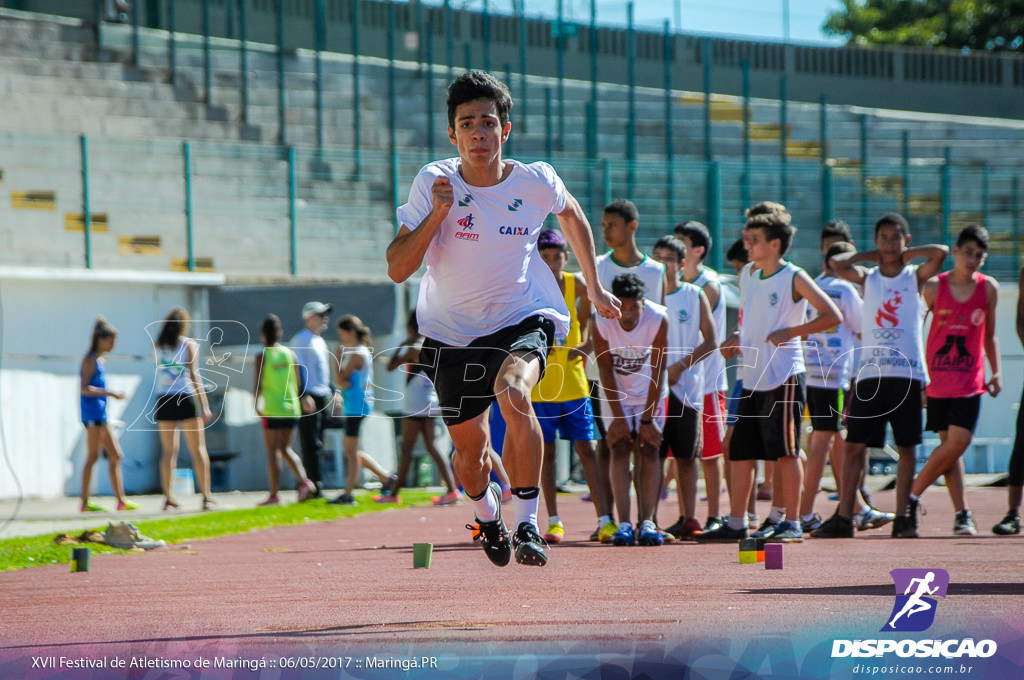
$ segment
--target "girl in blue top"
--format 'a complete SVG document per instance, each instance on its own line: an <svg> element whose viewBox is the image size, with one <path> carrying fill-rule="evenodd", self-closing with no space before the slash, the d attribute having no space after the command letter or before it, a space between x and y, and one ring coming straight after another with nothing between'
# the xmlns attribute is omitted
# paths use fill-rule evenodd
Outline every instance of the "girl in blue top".
<svg viewBox="0 0 1024 680"><path fill-rule="evenodd" d="M81 512L104 512L107 508L89 501L89 491L93 466L97 462L102 449L108 461L111 486L116 497L118 511L138 509L138 505L126 499L123 489L121 465L123 454L118 441L108 425L106 411L107 397L123 399L125 395L121 392L108 389L106 385L106 370L102 355L112 350L116 340L117 330L103 318L99 317L94 326L90 349L82 360L80 390L81 418L86 430L87 456L82 473Z"/></svg>
<svg viewBox="0 0 1024 680"><path fill-rule="evenodd" d="M359 432L363 418L371 413L373 404L372 373L372 356L369 351L370 329L357 317L351 314L341 317L338 322L339 344L336 357L337 370L335 377L343 397L345 421L345 435L343 441L343 450L346 458L347 474L345 490L331 503L344 504L354 504L353 492L358 480L360 467L365 467L377 476L386 490L394 478L365 452L361 450Z"/></svg>

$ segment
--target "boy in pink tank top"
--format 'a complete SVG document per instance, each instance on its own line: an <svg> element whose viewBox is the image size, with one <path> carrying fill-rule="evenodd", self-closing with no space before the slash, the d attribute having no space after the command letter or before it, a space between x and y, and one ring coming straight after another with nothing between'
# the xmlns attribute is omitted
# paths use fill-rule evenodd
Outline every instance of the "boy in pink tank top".
<svg viewBox="0 0 1024 680"><path fill-rule="evenodd" d="M933 316L926 346L926 357L930 379L927 389L927 429L939 433L941 443L932 453L914 481L909 498L911 509L910 517L916 528L916 509L920 496L941 475L946 475L947 485L955 511L954 534L976 535L975 522L965 502L961 457L971 443L979 414L981 395L987 392L994 397L1001 391L1001 366L999 345L995 330L998 284L994 279L979 272L988 254L989 233L980 226L970 225L961 232L953 249L954 269L927 280L922 292L926 303ZM993 373L986 383L982 350Z"/></svg>

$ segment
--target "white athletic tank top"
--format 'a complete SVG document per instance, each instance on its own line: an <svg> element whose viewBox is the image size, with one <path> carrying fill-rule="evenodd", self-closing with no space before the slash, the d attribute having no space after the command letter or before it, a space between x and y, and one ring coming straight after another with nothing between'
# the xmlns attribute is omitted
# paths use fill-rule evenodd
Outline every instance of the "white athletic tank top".
<svg viewBox="0 0 1024 680"><path fill-rule="evenodd" d="M642 261L634 266L624 266L616 262L610 251L596 257L596 270L599 281L606 290L611 292L612 282L618 275L628 273L636 274L645 284L645 299L661 304L663 298L665 270L664 265L645 255Z"/></svg>
<svg viewBox="0 0 1024 680"><path fill-rule="evenodd" d="M928 378L924 355L922 327L926 306L919 292L916 265L907 265L895 277L886 277L876 269L869 270L864 281L863 327L858 380L883 377L906 378L927 382Z"/></svg>
<svg viewBox="0 0 1024 680"><path fill-rule="evenodd" d="M188 355L187 346L184 339L180 339L176 349L158 348L157 353L157 380L156 391L157 395L184 394L192 394L196 391L188 373Z"/></svg>
<svg viewBox="0 0 1024 680"><path fill-rule="evenodd" d="M623 393L621 403L626 406L644 406L652 379L651 364L651 347L663 321L667 319L666 309L662 305L646 300L637 326L630 331L623 330L617 319L608 319L598 316L595 321L602 336L607 342L615 376L616 385L604 385L610 391L617 391ZM661 398L667 397L668 391L663 379Z"/></svg>
<svg viewBox="0 0 1024 680"><path fill-rule="evenodd" d="M704 378L704 393L727 392L728 389L725 358L720 352L716 351L702 361ZM712 310L712 316L717 332L719 343L723 342L727 336L727 312L724 295L720 286L720 291L716 306ZM719 282L719 274L714 270L703 266L700 275L691 283L702 289L710 281Z"/></svg>
<svg viewBox="0 0 1024 680"><path fill-rule="evenodd" d="M776 330L804 324L807 304L805 300L794 302L794 278L802 269L788 261L783 267L769 277L763 277L763 269L751 274L752 264L748 263L742 271L740 289L743 314L740 330L740 343L743 354L743 388L754 391L769 391L781 385L790 376L805 372L801 338L797 337L777 346L767 341L768 335Z"/></svg>
<svg viewBox="0 0 1024 680"><path fill-rule="evenodd" d="M806 385L830 389L849 389L851 372L854 364L856 334L861 332L862 300L853 284L844 280L822 274L814 280L843 313L843 320L840 324L824 331L810 335L804 345L804 355L807 372ZM817 310L807 306L807 320L811 321L819 316Z"/></svg>
<svg viewBox="0 0 1024 680"><path fill-rule="evenodd" d="M665 306L668 317L668 339L665 366L677 363L702 342L702 335L700 329L700 298L701 288L693 284L682 282L678 290L665 296ZM705 359L683 372L678 382L668 387L671 393L686 405L697 410L702 410L704 389L704 368L710 359Z"/></svg>

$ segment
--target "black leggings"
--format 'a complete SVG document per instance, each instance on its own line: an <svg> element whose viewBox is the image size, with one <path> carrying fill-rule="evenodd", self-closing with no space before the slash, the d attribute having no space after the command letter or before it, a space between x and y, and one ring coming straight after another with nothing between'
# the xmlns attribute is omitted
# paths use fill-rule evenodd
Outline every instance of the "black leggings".
<svg viewBox="0 0 1024 680"><path fill-rule="evenodd" d="M1009 465L1009 485L1019 487L1024 486L1024 406L1018 410L1016 425L1016 432L1014 444L1011 455ZM1022 402L1024 402L1024 394L1022 394Z"/></svg>

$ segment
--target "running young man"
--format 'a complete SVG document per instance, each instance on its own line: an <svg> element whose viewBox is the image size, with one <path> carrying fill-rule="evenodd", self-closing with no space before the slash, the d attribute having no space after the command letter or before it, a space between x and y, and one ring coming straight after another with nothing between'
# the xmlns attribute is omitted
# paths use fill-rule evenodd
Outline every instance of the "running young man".
<svg viewBox="0 0 1024 680"><path fill-rule="evenodd" d="M519 564L543 566L549 559L536 524L543 441L529 395L543 373L548 349L569 330L568 310L553 275L536 252L537 237L547 216L554 212L582 271L591 301L601 316L618 317L618 303L597 281L592 231L583 212L550 165L540 162L528 165L502 158L502 149L509 136L512 101L506 85L487 73L473 72L459 76L448 88L448 134L460 155L423 166L413 183L408 202L397 210L400 231L387 250L388 274L395 283L407 280L426 261L427 269L420 284L417 314L424 342L420 358L437 390L441 409L456 450L454 460L456 474L474 505L483 549L493 564L505 567L514 551ZM488 482L490 470L487 410L496 400L507 425L502 459L512 486L516 528L511 539L502 519L498 485Z"/></svg>
<svg viewBox="0 0 1024 680"><path fill-rule="evenodd" d="M908 503L916 462L916 447L922 441L921 396L927 376L922 338L922 325L925 309L919 290L926 281L939 272L949 250L945 245L930 245L908 248L911 238L907 221L899 214L891 213L882 216L875 225L875 250L835 255L830 261L834 273L864 289L863 324L863 344L858 372L862 374L852 392L847 418L848 431L841 474L839 506L835 514L811 534L816 538L852 538L854 503L864 466L867 446L880 447L884 444L886 425L890 423L899 457L896 481L897 514L892 527L892 537L917 536L907 517ZM861 262L873 262L879 266L870 270L856 265ZM911 260L924 257L927 261L920 265L910 265Z"/></svg>
<svg viewBox="0 0 1024 680"><path fill-rule="evenodd" d="M930 455L914 481L909 497L909 528L916 529L918 503L922 494L940 475L947 474L947 488L955 509L954 534L973 535L978 532L971 512L967 509L962 475L948 474L961 465L961 458L972 441L980 409L982 393L998 396L1002 386L1000 348L995 331L998 284L995 279L979 272L988 254L989 238L988 231L978 225L970 225L960 232L952 253L954 262L952 271L942 273L926 282L922 291L925 302L933 315L926 346L930 382L926 388L927 406L926 428L939 434L941 443ZM986 383L983 355L987 357L991 370L991 378Z"/></svg>

